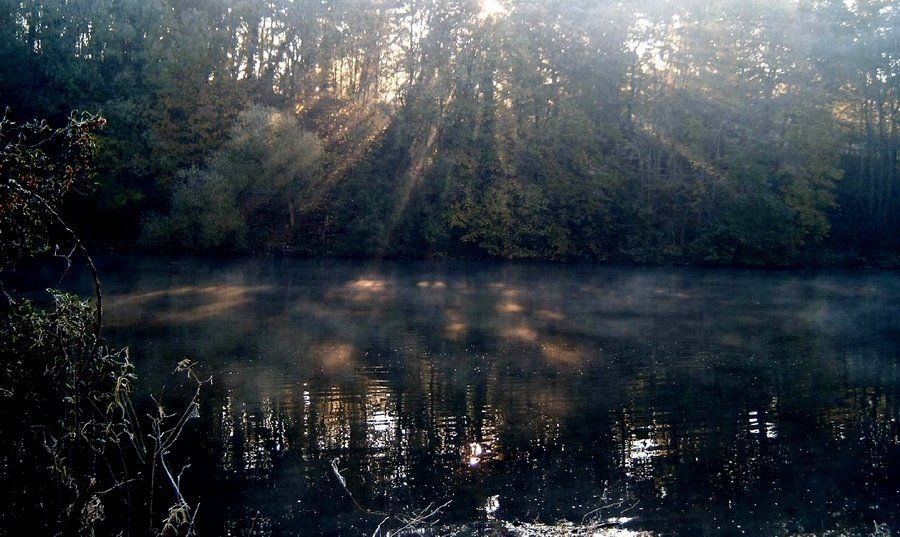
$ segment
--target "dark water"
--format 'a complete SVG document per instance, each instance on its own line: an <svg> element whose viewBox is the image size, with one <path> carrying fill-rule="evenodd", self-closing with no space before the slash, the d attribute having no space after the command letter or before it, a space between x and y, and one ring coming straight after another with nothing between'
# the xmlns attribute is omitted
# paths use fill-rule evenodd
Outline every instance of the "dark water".
<svg viewBox="0 0 900 537"><path fill-rule="evenodd" d="M721 535L867 534L900 530L900 358L900 275L614 268L544 265L370 263L267 260L208 261L127 258L104 260L111 338L128 344L147 385L160 389L176 361L190 356L214 377L192 435L180 447L193 464L184 477L189 500L200 503L200 530L210 535L294 535L370 535L383 517L359 513L331 470L335 458L357 502L369 509L404 513L451 500L440 516L440 532L469 536L519 521L535 532L562 521L580 522L585 516L628 519L606 534Z"/></svg>

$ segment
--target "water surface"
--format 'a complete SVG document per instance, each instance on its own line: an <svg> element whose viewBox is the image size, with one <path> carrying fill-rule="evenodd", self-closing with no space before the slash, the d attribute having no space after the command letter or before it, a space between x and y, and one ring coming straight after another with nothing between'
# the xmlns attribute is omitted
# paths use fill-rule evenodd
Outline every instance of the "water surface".
<svg viewBox="0 0 900 537"><path fill-rule="evenodd" d="M194 433L180 447L193 465L184 475L189 498L200 502L200 530L210 535L324 535L371 535L382 518L358 511L331 471L335 459L358 503L370 510L405 512L450 500L440 517L440 532L477 535L508 522L549 524L593 518L628 520L610 533L647 532L656 535L788 535L833 532L868 534L876 528L900 530L900 427L898 423L900 324L900 276L890 273L809 273L542 265L389 263L242 259L227 261L128 257L102 260L111 339L129 345L147 389L161 389L176 362L189 356L215 381L204 397Z"/></svg>

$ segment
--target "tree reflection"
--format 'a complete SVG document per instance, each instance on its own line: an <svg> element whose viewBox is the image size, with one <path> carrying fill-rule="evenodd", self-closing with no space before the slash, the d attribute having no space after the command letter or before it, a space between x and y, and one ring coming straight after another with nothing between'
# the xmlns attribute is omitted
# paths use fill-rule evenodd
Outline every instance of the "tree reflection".
<svg viewBox="0 0 900 537"><path fill-rule="evenodd" d="M374 527L342 495L329 471L330 460L340 457L353 496L370 508L398 511L452 498L445 516L447 523L471 524L473 520L577 521L590 510L619 499L637 503L627 527L646 531L712 534L739 527L749 533L776 534L868 528L873 520L897 526L900 500L900 429L898 423L896 341L885 335L897 317L897 290L890 280L871 275L846 286L832 276L806 280L749 273L555 270L551 278L536 268L461 270L440 266L293 265L276 270L252 263L239 267L244 281L255 281L242 306L217 317L136 328L128 315L144 316L140 308L117 311L120 328L145 336L149 355L165 363L188 347L217 372L217 389L202 410L205 437L192 460L210 481L195 492L205 504L222 506L200 521L210 532L237 535L252 525L257 535L330 533ZM181 286L167 292L163 275L158 280L118 281L124 303L152 300L160 319L185 304L158 297L182 295Z"/></svg>

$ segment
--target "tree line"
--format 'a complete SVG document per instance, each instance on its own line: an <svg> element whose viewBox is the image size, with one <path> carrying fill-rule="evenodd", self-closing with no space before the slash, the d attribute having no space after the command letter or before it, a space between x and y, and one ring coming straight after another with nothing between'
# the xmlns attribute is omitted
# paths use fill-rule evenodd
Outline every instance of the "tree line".
<svg viewBox="0 0 900 537"><path fill-rule="evenodd" d="M104 114L109 125L101 135L97 187L69 205L70 214L94 240L144 243L149 248L292 252L306 255L527 258L763 265L830 263L896 264L900 256L900 197L898 116L900 81L900 8L890 0L684 0L679 2L583 0L497 1L441 0L0 0L0 100L13 120L39 117L61 122L75 109Z"/></svg>

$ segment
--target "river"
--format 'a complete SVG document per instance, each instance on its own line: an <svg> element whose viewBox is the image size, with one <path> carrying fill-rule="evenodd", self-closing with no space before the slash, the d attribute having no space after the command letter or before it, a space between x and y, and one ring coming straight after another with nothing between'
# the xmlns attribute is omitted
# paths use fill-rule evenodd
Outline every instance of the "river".
<svg viewBox="0 0 900 537"><path fill-rule="evenodd" d="M177 395L181 377L170 373L178 361L190 357L214 383L203 394L199 415L177 449L179 460L192 464L183 477L188 500L199 503L198 528L208 535L372 535L384 516L361 512L410 513L449 502L436 516L435 534L541 535L576 530L583 519L609 526L597 535L793 535L834 531L859 535L900 529L900 366L900 276L896 273L811 272L604 267L585 265L320 261L273 259L207 260L135 256L102 258L110 340L129 345L145 390ZM333 467L347 480L345 491Z"/></svg>

